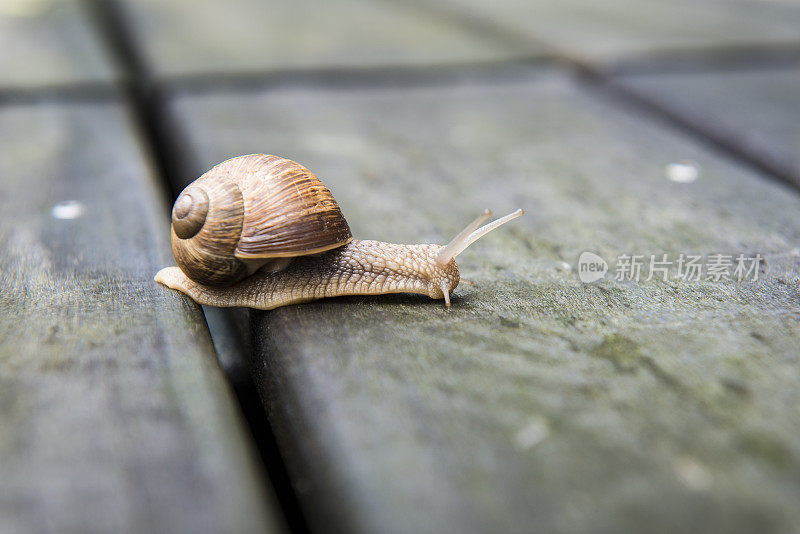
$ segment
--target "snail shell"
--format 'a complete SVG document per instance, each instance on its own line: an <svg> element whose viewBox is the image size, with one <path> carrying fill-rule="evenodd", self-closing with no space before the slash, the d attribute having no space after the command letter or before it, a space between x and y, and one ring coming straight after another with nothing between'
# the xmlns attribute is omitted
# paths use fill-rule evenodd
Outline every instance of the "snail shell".
<svg viewBox="0 0 800 534"><path fill-rule="evenodd" d="M210 286L223 286L232 284L271 262L285 266L287 258L320 253L349 243L353 238L348 225L330 191L308 169L293 161L272 155L254 154L230 159L219 164L186 187L175 202L172 212L172 227L171 238L173 254L178 265L187 276L198 283Z"/></svg>

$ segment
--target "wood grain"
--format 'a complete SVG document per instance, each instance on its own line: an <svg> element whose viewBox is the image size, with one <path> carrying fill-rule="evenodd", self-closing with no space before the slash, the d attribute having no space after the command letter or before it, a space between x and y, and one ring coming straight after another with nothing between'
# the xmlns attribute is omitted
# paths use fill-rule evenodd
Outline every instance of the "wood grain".
<svg viewBox="0 0 800 534"><path fill-rule="evenodd" d="M342 0L335 2L233 0L222 3L211 0L125 0L123 8L139 49L157 78L205 75L216 76L307 69L375 68L429 66L481 62L537 56L542 52L541 47L517 42L512 39L497 39L471 32L451 21L396 2L377 2L365 0Z"/></svg>
<svg viewBox="0 0 800 534"><path fill-rule="evenodd" d="M0 4L0 90L21 90L83 86L91 84L110 84L118 78L118 73L109 53L98 38L79 2L75 0L3 0Z"/></svg>
<svg viewBox="0 0 800 534"><path fill-rule="evenodd" d="M531 2L500 0L489 3L478 0L444 0L440 2L425 2L421 0L403 0L435 15L483 27L490 25L497 34L505 34L546 47L562 58L578 62L596 71L648 68L674 61L702 62L703 58L741 60L750 56L753 63L772 55L779 56L790 50L796 56L800 49L800 7L793 1L739 0L727 3L710 0L677 0L666 3L658 0L605 0L601 3L591 0L542 0Z"/></svg>
<svg viewBox="0 0 800 534"><path fill-rule="evenodd" d="M800 187L800 69L794 64L786 67L742 69L729 71L719 71L649 74L620 76L612 81L614 86L621 88L737 153L742 155Z"/></svg>
<svg viewBox="0 0 800 534"><path fill-rule="evenodd" d="M269 498L234 401L216 360L200 308L151 281L156 269L170 262L167 208L121 104L42 104L0 108L0 400L0 528L4 532L260 532L277 530Z"/></svg>
<svg viewBox="0 0 800 534"><path fill-rule="evenodd" d="M239 153L266 151L303 162L330 188L358 239L444 243L486 206L502 214L521 205L528 214L485 238L459 257L460 273L477 284L456 289L450 311L422 296L347 297L253 313L256 356L251 365L292 474L294 486L314 528L343 528L353 532L790 532L800 529L800 424L798 382L799 195L660 124L604 99L555 72L541 72L506 81L347 89L293 88L225 94L183 95L171 104L173 118L183 125L186 142L200 169ZM714 254L762 254L768 259L756 281L678 281L674 267L666 280L616 281L614 268L619 254ZM609 275L602 282L582 285L577 276L577 258L591 250L611 263ZM686 160L696 163L699 175L692 184L670 181L669 165Z"/></svg>

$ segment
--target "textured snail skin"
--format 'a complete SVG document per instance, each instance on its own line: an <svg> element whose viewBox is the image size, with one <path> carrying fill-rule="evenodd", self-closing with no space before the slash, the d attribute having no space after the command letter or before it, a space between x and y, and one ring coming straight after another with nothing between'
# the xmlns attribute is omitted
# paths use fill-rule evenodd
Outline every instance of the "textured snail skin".
<svg viewBox="0 0 800 534"><path fill-rule="evenodd" d="M461 279L454 259L441 268L435 260L442 246L430 244L403 245L367 240L354 240L347 245L318 255L295 258L287 268L278 272L259 271L232 286L222 288L201 285L191 280L177 267L170 267L160 270L155 280L173 289L181 291L200 304L224 307L238 306L266 310L328 297L351 295L374 295L394 293L413 293L427 295L435 299L448 298Z"/></svg>

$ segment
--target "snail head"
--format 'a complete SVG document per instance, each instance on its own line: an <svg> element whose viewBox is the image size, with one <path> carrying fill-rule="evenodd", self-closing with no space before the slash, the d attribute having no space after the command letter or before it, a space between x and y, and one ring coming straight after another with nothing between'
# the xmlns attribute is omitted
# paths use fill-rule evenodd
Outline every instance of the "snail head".
<svg viewBox="0 0 800 534"><path fill-rule="evenodd" d="M459 279L458 270L454 261L455 257L480 238L500 226L524 214L524 210L519 209L484 226L479 226L492 215L491 210L485 209L481 215L468 225L447 245L441 248L434 260L438 268L451 274L454 270L455 275L442 276L439 281L447 307L450 305L449 296L453 289L458 285Z"/></svg>

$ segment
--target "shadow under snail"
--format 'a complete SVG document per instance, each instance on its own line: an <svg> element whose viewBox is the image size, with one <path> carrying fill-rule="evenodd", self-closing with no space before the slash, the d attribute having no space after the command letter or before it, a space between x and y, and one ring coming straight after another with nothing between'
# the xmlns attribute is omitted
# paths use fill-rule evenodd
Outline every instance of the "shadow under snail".
<svg viewBox="0 0 800 534"><path fill-rule="evenodd" d="M171 238L173 254L179 267L166 267L156 274L155 281L184 293L200 304L216 306L237 306L268 310L287 305L333 296L414 293L441 299L450 307L450 295L461 279L454 258L484 234L525 213L521 209L481 227L492 213L487 209L445 246L433 244L394 244L353 238L347 223L331 193L308 169L297 163L277 156L254 154L233 158L218 164L184 189L175 202L172 212Z"/></svg>

